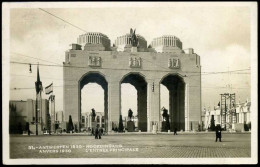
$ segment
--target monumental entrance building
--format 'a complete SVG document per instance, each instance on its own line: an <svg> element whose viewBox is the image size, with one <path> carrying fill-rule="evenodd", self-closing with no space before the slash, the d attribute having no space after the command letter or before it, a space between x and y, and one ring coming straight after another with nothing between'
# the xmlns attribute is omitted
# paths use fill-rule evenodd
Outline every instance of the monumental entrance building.
<svg viewBox="0 0 260 167"><path fill-rule="evenodd" d="M162 130L163 120L160 103L160 84L165 85L169 92L169 107L168 111L171 131L175 129L185 131L198 130L198 127L201 122L201 74L200 57L190 47L185 53L182 47L182 43L179 38L170 35L154 38L151 44L147 48L147 41L140 34L135 36L138 42L136 46L132 44L132 37L130 33L117 38L112 46L109 38L105 35L101 33L94 33L90 32L79 36L77 40L77 44L72 44L70 50L66 51L63 66L64 88L64 118L67 123L71 114L73 122L79 129L82 124L81 112L81 91L84 86L89 83L98 83L104 90L104 108L105 130L109 132L116 126L118 127L121 110L121 83L129 83L135 87L137 91L137 101L138 129L142 132L151 132L155 126L158 131Z"/></svg>

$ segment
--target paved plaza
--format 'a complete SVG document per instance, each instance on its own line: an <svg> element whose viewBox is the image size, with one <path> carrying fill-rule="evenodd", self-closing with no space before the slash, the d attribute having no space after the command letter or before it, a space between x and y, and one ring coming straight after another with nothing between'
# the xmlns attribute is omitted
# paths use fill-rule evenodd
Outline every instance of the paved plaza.
<svg viewBox="0 0 260 167"><path fill-rule="evenodd" d="M10 136L10 158L88 158L166 158L194 158L198 157L205 158L223 157L228 158L245 157L249 158L251 155L251 133L236 133L232 134L228 133L223 133L222 142L215 142L215 133L195 133L197 134L188 133L186 134L173 135L165 134L159 134L155 135L151 134L122 134L102 136L102 139L94 139L94 136L84 135L60 135L28 136Z"/></svg>

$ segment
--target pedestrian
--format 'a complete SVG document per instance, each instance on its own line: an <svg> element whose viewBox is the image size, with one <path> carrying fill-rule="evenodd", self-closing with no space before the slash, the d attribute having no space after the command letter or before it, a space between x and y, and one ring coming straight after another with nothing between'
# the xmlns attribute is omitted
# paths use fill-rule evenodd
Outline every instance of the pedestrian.
<svg viewBox="0 0 260 167"><path fill-rule="evenodd" d="M175 128L174 131L174 135L177 135L177 128Z"/></svg>
<svg viewBox="0 0 260 167"><path fill-rule="evenodd" d="M221 129L220 125L217 125L216 130L216 140L215 141L216 143L218 138L221 143L221 136L222 138L221 133Z"/></svg>
<svg viewBox="0 0 260 167"><path fill-rule="evenodd" d="M96 127L95 132L95 139L98 139L99 130L97 125Z"/></svg>
<svg viewBox="0 0 260 167"><path fill-rule="evenodd" d="M28 131L28 136L30 136L30 128Z"/></svg>
<svg viewBox="0 0 260 167"><path fill-rule="evenodd" d="M101 139L102 132L102 128L99 128L98 134L98 138Z"/></svg>

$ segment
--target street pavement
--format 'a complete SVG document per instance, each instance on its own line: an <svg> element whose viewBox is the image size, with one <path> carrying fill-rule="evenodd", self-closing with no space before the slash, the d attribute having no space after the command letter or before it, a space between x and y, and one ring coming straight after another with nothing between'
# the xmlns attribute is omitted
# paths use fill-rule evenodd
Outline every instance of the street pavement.
<svg viewBox="0 0 260 167"><path fill-rule="evenodd" d="M184 133L186 134L173 135L159 134L155 135L151 134L133 134L111 135L106 135L99 139L95 139L94 136L84 135L52 135L34 136L10 135L10 157L15 159L20 158L129 158L206 158L218 158L222 157L224 158L251 157L251 133L230 134L228 133L222 135L222 142L215 142L215 133L198 133L194 134Z"/></svg>

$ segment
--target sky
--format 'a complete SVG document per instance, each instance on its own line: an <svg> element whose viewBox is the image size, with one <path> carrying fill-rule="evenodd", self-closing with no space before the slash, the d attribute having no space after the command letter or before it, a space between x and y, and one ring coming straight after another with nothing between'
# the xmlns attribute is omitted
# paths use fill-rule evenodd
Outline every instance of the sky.
<svg viewBox="0 0 260 167"><path fill-rule="evenodd" d="M202 107L211 107L211 110L219 102L221 93L236 93L237 101L245 102L250 97L251 77L249 68L251 67L250 58L251 53L250 48L250 11L248 7L240 6L226 6L222 5L212 6L197 6L163 5L149 7L89 7L85 6L81 8L42 8L45 10L81 28L88 32L100 32L106 34L110 39L112 45L116 38L129 32L130 28L136 28L136 33L142 35L150 45L152 39L164 35L175 35L182 41L184 49L189 48L193 48L195 53L199 55L201 59L202 73ZM56 64L62 65L65 57L65 51L69 49L69 45L76 42L79 35L84 34L84 32L61 20L56 18L37 8L10 9L10 61L31 63ZM36 66L32 66L32 73L29 72L29 66L21 64L14 64L10 63L10 100L18 100L35 99L35 94L34 83L36 80ZM56 111L63 110L63 73L61 67L52 67L40 66L40 75L44 88L53 82L54 86L54 93L56 97ZM103 91L99 85L95 84L89 84L84 87L82 97L85 102L91 100L96 103L88 104L83 104L83 112L88 111L93 107L98 111L103 111L103 101L97 99L103 99ZM128 84L122 84L122 107L123 115L126 115L130 107L136 115L136 91L134 87ZM162 102L161 106L168 106L168 96L166 88L162 87L162 92L161 96ZM243 70L235 73L207 74L207 72L215 72L228 71ZM44 93L42 98L49 98ZM14 90L14 88L27 88L25 89L18 89Z"/></svg>

